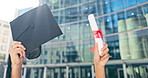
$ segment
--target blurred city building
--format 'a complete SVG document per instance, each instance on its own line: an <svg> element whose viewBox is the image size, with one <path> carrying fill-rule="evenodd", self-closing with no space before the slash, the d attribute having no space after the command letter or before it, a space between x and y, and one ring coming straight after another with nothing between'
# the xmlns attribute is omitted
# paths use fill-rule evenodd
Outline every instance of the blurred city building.
<svg viewBox="0 0 148 78"><path fill-rule="evenodd" d="M11 36L10 31L9 23L5 21L1 20L0 21L0 78L3 78L4 72L4 65L6 65L5 62L6 64L8 53L8 51L10 43L10 37L11 39L10 34Z"/></svg>
<svg viewBox="0 0 148 78"><path fill-rule="evenodd" d="M0 20L0 59L1 61L6 60L6 56L8 56L5 54L8 54L8 51L10 43L10 37L11 39L10 34L10 30L9 23L5 21Z"/></svg>
<svg viewBox="0 0 148 78"><path fill-rule="evenodd" d="M148 78L148 0L39 0L40 5L47 4L51 10L55 18L63 32L63 35L58 37L53 40L48 42L42 46L42 52L40 57L36 59L27 61L27 65L24 65L23 70L23 75L27 78L94 78L95 74L93 68L93 53L89 51L95 43L93 37L91 29L89 23L87 19L89 14L94 14L96 18L98 26L103 32L104 36L104 41L108 44L110 49L109 54L112 56L107 64L106 69L105 67L106 73L106 78ZM22 12L26 12L26 8L25 11L23 9Z"/></svg>

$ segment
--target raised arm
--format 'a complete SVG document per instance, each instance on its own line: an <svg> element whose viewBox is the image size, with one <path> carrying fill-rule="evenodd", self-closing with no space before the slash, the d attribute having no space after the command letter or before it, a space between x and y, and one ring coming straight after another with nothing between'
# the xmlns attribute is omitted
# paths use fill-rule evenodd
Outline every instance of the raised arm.
<svg viewBox="0 0 148 78"><path fill-rule="evenodd" d="M9 52L11 59L12 65L12 69L11 78L21 78L21 71L23 60L25 56L25 50L24 52L25 48L21 43L21 42L14 41L12 42L12 46L9 50ZM19 55L21 56L18 56Z"/></svg>
<svg viewBox="0 0 148 78"><path fill-rule="evenodd" d="M96 78L105 78L105 65L107 62L110 56L108 53L109 49L108 50L108 45L104 43L104 46L101 51L103 52L100 57L100 54L99 56L98 48L98 44L95 44L94 58L94 65L96 76Z"/></svg>

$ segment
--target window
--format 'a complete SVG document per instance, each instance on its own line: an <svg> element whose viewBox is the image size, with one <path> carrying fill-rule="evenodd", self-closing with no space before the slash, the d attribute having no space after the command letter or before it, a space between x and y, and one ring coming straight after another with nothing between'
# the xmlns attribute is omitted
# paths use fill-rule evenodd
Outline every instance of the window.
<svg viewBox="0 0 148 78"><path fill-rule="evenodd" d="M4 24L3 27L9 28L9 25Z"/></svg>
<svg viewBox="0 0 148 78"><path fill-rule="evenodd" d="M8 38L2 38L2 43L7 43L8 42Z"/></svg>
<svg viewBox="0 0 148 78"><path fill-rule="evenodd" d="M42 64L42 59L40 59L40 64Z"/></svg>
<svg viewBox="0 0 148 78"><path fill-rule="evenodd" d="M5 58L5 54L0 53L0 60L4 60ZM1 64L1 63L0 62L0 64Z"/></svg>
<svg viewBox="0 0 148 78"><path fill-rule="evenodd" d="M44 51L44 55L47 55L47 51Z"/></svg>
<svg viewBox="0 0 148 78"><path fill-rule="evenodd" d="M0 27L0 36L2 33L2 29Z"/></svg>
<svg viewBox="0 0 148 78"><path fill-rule="evenodd" d="M1 45L0 50L2 51L6 51L7 49L6 45Z"/></svg>
<svg viewBox="0 0 148 78"><path fill-rule="evenodd" d="M44 64L47 64L47 59L44 59Z"/></svg>
<svg viewBox="0 0 148 78"><path fill-rule="evenodd" d="M8 36L9 35L9 31L4 31L3 35Z"/></svg>

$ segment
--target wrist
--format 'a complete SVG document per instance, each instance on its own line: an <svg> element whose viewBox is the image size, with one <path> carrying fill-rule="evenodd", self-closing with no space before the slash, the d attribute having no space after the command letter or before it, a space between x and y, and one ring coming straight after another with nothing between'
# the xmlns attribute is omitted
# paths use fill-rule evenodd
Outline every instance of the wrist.
<svg viewBox="0 0 148 78"><path fill-rule="evenodd" d="M94 62L94 65L98 67L105 67L105 64L101 63L98 63Z"/></svg>
<svg viewBox="0 0 148 78"><path fill-rule="evenodd" d="M17 61L13 62L15 61L12 61L12 66L16 67L17 66L21 67L22 66L22 62Z"/></svg>
<svg viewBox="0 0 148 78"><path fill-rule="evenodd" d="M12 68L21 68L22 66L22 64L12 64Z"/></svg>
<svg viewBox="0 0 148 78"><path fill-rule="evenodd" d="M105 66L104 65L94 64L95 68L105 68Z"/></svg>

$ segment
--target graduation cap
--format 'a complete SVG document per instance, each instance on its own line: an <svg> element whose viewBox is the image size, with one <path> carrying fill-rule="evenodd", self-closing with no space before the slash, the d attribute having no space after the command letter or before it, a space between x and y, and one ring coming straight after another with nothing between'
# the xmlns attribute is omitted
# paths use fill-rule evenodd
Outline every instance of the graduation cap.
<svg viewBox="0 0 148 78"><path fill-rule="evenodd" d="M33 59L39 57L41 52L41 45L46 42L58 36L62 35L62 31L61 31L52 14L50 10L46 4L45 4L41 6L40 6L29 11L18 17L11 22L10 23L11 27L12 35L14 41L18 41L22 42L22 45L24 45L26 49L26 57L29 59ZM9 59L8 66L10 62L11 65L10 56ZM9 74L11 72L10 70ZM9 78L10 78L10 77L6 77ZM9 75L11 76L11 74Z"/></svg>

